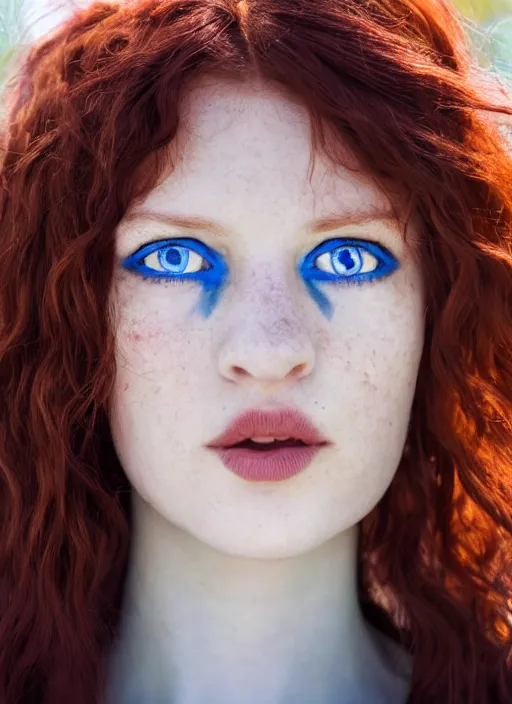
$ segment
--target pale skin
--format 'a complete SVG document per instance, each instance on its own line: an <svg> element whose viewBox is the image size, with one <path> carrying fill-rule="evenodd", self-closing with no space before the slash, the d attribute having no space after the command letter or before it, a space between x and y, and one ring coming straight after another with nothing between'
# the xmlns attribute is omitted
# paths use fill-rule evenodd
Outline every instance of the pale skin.
<svg viewBox="0 0 512 704"><path fill-rule="evenodd" d="M118 366L111 416L112 431L119 458L134 489L134 535L123 618L110 669L107 704L369 704L405 703L410 687L410 659L371 628L359 611L355 579L358 524L380 500L393 478L403 452L423 344L425 304L422 277L411 243L404 241L400 224L389 217L390 203L383 190L361 172L333 166L319 154L309 179L311 144L307 111L276 90L250 83L242 84L210 79L201 80L185 100L179 165L136 209L170 216L166 223L144 218L123 221L117 231L118 266L112 291ZM298 408L332 441L299 476L277 483L253 483L233 475L205 445L247 408L271 409L282 405ZM206 314L197 308L203 292L198 282L153 282L123 268L125 259L150 241L192 237L221 255L229 271L229 281ZM296 270L297 261L324 241L336 238L368 240L388 249L400 265L391 275L359 286L319 285L333 310L330 317L314 299ZM189 229L180 218L209 220Z"/></svg>

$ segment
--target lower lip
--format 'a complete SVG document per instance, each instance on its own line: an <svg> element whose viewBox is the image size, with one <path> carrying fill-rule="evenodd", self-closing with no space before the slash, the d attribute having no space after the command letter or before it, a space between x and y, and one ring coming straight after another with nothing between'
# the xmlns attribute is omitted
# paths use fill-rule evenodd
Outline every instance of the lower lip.
<svg viewBox="0 0 512 704"><path fill-rule="evenodd" d="M290 478L298 474L308 466L316 454L322 449L322 445L303 446L278 448L273 450L253 450L246 448L215 448L225 466L236 475L248 481L257 482L279 482Z"/></svg>

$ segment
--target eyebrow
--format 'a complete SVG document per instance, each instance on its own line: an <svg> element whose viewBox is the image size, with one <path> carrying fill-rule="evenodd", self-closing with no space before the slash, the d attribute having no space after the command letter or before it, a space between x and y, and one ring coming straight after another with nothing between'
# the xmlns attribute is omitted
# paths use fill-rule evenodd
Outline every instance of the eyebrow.
<svg viewBox="0 0 512 704"><path fill-rule="evenodd" d="M368 211L358 211L328 215L308 223L306 229L313 234L316 234L352 225L362 225L380 221L387 221L398 222L397 216L389 208L375 209ZM181 215L140 209L129 213L125 217L125 221L129 222L140 219L151 220L165 225L176 226L191 230L199 230L208 231L220 237L225 236L226 230L218 223L195 216L189 216L185 217Z"/></svg>

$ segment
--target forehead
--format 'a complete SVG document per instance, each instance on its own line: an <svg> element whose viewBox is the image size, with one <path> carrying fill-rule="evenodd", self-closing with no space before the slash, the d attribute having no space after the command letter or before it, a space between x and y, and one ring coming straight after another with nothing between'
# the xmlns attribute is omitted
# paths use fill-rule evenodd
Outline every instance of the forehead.
<svg viewBox="0 0 512 704"><path fill-rule="evenodd" d="M170 200L197 213L201 203L209 212L228 202L230 208L236 208L236 202L243 209L262 206L304 214L347 211L360 212L361 206L381 212L390 207L389 199L370 177L364 173L354 156L342 141L338 143L336 153L342 155L343 164L335 164L321 153L313 154L309 116L306 109L275 87L254 82L239 82L205 76L193 85L182 100L179 132L173 148L174 170L145 201L152 207L165 207ZM310 171L313 157L314 169Z"/></svg>

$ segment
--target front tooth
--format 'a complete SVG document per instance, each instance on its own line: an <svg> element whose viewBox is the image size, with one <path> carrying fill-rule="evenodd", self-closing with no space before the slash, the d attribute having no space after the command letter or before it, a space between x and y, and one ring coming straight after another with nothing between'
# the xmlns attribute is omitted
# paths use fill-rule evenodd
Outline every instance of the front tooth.
<svg viewBox="0 0 512 704"><path fill-rule="evenodd" d="M278 437L262 436L258 436L256 437L251 437L250 440L256 443L265 443L265 444L269 443L274 442L274 440L280 441L284 441L289 439L289 436Z"/></svg>

